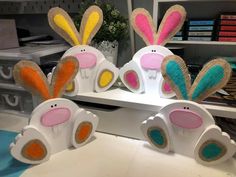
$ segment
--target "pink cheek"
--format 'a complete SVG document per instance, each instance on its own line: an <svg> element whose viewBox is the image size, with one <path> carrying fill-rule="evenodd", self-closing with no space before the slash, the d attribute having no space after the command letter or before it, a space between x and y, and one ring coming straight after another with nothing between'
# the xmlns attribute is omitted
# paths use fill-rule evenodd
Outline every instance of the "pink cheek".
<svg viewBox="0 0 236 177"><path fill-rule="evenodd" d="M46 126L47 127L52 127L63 123L69 120L71 115L71 113L69 109L67 108L55 108L47 112L41 116L41 121L42 125Z"/></svg>
<svg viewBox="0 0 236 177"><path fill-rule="evenodd" d="M96 66L97 59L96 55L92 54L94 53L85 52L83 53L79 53L75 55L79 62L79 65L81 69L92 68L95 66Z"/></svg>
<svg viewBox="0 0 236 177"><path fill-rule="evenodd" d="M151 69L149 70L160 70L162 61L163 61L164 56L157 53L147 53L149 54L144 54L141 58L141 62L140 60L142 68L147 70Z"/></svg>
<svg viewBox="0 0 236 177"><path fill-rule="evenodd" d="M182 128L189 129L194 129L200 127L202 124L202 119L200 115L190 110L182 109L176 109L171 112L170 112L169 116L171 123L172 123L177 126Z"/></svg>

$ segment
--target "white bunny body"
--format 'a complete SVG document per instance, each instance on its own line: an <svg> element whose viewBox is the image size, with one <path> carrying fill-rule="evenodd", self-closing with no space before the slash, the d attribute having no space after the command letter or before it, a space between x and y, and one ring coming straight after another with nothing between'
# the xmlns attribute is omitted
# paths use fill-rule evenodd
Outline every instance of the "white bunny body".
<svg viewBox="0 0 236 177"><path fill-rule="evenodd" d="M170 84L171 88L175 91L177 98L187 100L178 100L163 107L158 114L147 119L141 126L141 130L146 138L153 147L159 151L167 153L171 151L194 158L200 163L206 165L212 165L220 163L232 157L236 151L236 144L227 133L223 132L215 123L213 116L201 105L192 101L193 100L200 101L224 86L230 78L231 72L230 65L225 61L221 59L212 60L205 65L195 80L192 86L189 73L184 61L179 56L171 55L164 58L161 68L161 72L166 81Z"/></svg>
<svg viewBox="0 0 236 177"><path fill-rule="evenodd" d="M115 82L118 76L119 69L113 64L108 61L100 51L93 47L89 46L92 39L98 31L101 26L103 22L103 13L101 9L97 6L91 6L85 11L81 21L79 33L69 15L63 9L59 8L52 8L48 13L48 20L51 27L55 31L69 43L73 47L66 51L63 57L69 56L73 56L77 58L79 62L80 67L80 71L73 82L67 90L65 94L69 96L74 96L79 93L88 92L101 92L106 90L110 88Z"/></svg>
<svg viewBox="0 0 236 177"><path fill-rule="evenodd" d="M35 108L32 113L28 125L24 127L21 133L17 135L14 142L10 146L10 151L13 157L22 162L32 164L38 164L49 160L50 156L73 146L73 147L77 148L86 144L93 135L96 129L98 122L98 118L92 113L80 108L73 102L67 99L59 98L63 93L68 83L71 83L78 71L79 65L77 58L71 56L61 59L51 75L50 84L44 74L36 64L30 61L21 61L14 66L14 77L17 83L18 83L33 93L38 95L44 101Z"/></svg>
<svg viewBox="0 0 236 177"><path fill-rule="evenodd" d="M146 94L157 95L158 97L162 97L169 98L174 96L175 94L170 90L164 88L164 80L161 74L160 67L161 67L161 63L164 58L165 57L173 54L168 48L158 45L152 45L145 47L136 52L131 61L122 68L121 67L120 73L120 77L122 81L126 86L127 87L133 91L133 92L140 93L144 92ZM140 81L138 81L142 86L138 89L133 89L131 85L125 79L124 73L127 72L127 67L131 68L135 67L136 64L135 72L139 73L140 77L141 78L136 78Z"/></svg>
<svg viewBox="0 0 236 177"><path fill-rule="evenodd" d="M78 94L78 93L91 92L95 91L99 92L103 91L107 89L112 85L113 85L116 80L117 79L113 79L108 85L103 88L102 88L98 86L99 78L100 74L101 76L101 72L107 69L113 71L114 77L117 78L118 76L118 68L116 68L114 64L110 63L100 51L93 47L86 45L78 45L80 46L75 46L66 51L63 57L69 56L73 56L77 58L80 64L80 70L76 77L74 82L77 83L81 83L79 84L75 84L75 88L73 92L67 92L66 94L70 96L74 96Z"/></svg>
<svg viewBox="0 0 236 177"><path fill-rule="evenodd" d="M169 98L175 95L173 91L170 88L167 83L165 83L160 73L160 68L163 58L169 55L173 54L167 47L163 47L181 28L184 22L186 15L185 9L182 6L176 5L168 9L157 31L152 18L148 11L142 8L138 8L133 11L131 15L131 22L132 26L135 31L143 40L147 46L141 49L135 53L131 61L123 66L120 70L120 77L125 86L130 90L135 93L143 93L147 94L156 95L159 97Z"/></svg>

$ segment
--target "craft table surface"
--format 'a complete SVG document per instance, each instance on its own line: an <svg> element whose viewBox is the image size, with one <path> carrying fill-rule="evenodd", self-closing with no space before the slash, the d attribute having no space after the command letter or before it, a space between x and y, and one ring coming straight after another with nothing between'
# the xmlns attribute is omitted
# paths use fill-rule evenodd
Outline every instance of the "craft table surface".
<svg viewBox="0 0 236 177"><path fill-rule="evenodd" d="M85 146L78 149L74 149L66 150L51 157L50 161L27 169L22 175L22 177L236 177L236 158L232 159L220 165L212 167L207 167L196 163L193 159L175 154L169 154L169 155L157 152L151 149L148 144L143 141L126 138L97 132L92 141ZM19 131L26 125L28 120L25 118L4 114L0 114L0 129L14 131Z"/></svg>
<svg viewBox="0 0 236 177"><path fill-rule="evenodd" d="M119 88L113 88L105 92L97 93L93 92L81 93L74 97L69 99L88 102L101 104L117 106L130 108L148 111L154 111L158 112L162 107L175 101L176 100L170 99L158 98L153 95L136 94ZM217 116L229 118L236 119L236 108L234 107L225 106L212 104L202 104L212 115Z"/></svg>

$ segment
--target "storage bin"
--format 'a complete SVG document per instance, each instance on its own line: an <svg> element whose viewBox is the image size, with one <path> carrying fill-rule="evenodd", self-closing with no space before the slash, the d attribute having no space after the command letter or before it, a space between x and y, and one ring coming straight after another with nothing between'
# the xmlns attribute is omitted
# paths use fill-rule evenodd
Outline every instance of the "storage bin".
<svg viewBox="0 0 236 177"><path fill-rule="evenodd" d="M1 109L5 111L17 111L22 113L26 113L28 114L32 112L33 108L33 103L31 94L25 91L17 91L4 89L0 89L0 100L3 100L0 103L3 106L0 106L0 110Z"/></svg>
<svg viewBox="0 0 236 177"><path fill-rule="evenodd" d="M0 65L0 83L9 83L14 84L15 82L13 76L13 68L16 63L17 62L9 61L1 60Z"/></svg>

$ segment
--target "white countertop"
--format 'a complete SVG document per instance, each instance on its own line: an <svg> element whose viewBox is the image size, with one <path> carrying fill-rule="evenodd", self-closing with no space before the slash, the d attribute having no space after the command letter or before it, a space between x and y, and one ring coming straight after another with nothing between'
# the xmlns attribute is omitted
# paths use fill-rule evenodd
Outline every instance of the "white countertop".
<svg viewBox="0 0 236 177"><path fill-rule="evenodd" d="M170 103L176 101L172 99L168 99L158 98L152 95L136 94L129 91L123 90L119 88L114 88L116 89L112 89L105 92L97 93L94 92L82 93L70 99L75 100L88 102L115 106L131 108L135 109L151 111L155 111L157 112L164 106ZM236 108L227 106L216 105L210 104L203 104L209 111L212 115L217 116L231 118L236 119Z"/></svg>
<svg viewBox="0 0 236 177"><path fill-rule="evenodd" d="M207 177L236 177L236 159L232 159L220 165L212 167L207 167L196 163L193 159L176 154L165 154L154 151L150 147L146 142L102 133L97 132L92 141L85 146L78 149L72 149L61 152L52 156L50 160L42 164L27 169L22 175L22 177L75 177L144 177ZM7 114L0 114L0 129L15 131L20 131L22 127L27 124L27 120L28 119L16 116L11 116Z"/></svg>

